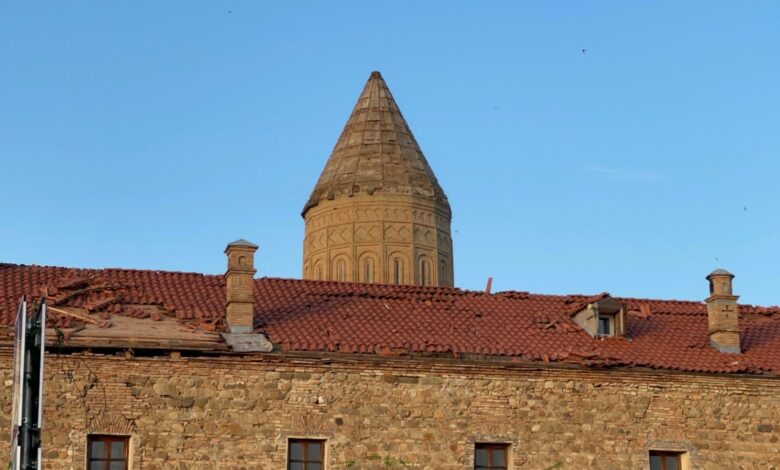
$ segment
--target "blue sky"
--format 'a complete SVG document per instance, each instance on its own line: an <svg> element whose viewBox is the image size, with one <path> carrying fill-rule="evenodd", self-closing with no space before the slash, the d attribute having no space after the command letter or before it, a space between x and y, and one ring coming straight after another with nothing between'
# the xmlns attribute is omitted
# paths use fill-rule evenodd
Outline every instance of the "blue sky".
<svg viewBox="0 0 780 470"><path fill-rule="evenodd" d="M218 273L224 270L223 246L240 237L259 243L258 275L300 277L303 231L302 208L371 70L381 70L453 207L456 285L482 290L490 275L495 289L555 293L611 293L624 296L701 299L707 296L706 273L719 266L736 273L735 288L745 303L780 305L780 158L780 2L560 2L93 2L6 2L0 15L0 176L0 261L29 264L156 269Z"/></svg>

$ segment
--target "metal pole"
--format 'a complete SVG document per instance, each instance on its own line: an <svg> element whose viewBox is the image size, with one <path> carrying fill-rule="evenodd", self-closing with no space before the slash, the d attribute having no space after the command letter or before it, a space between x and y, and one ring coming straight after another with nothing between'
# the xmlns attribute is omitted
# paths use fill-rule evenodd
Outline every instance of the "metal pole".
<svg viewBox="0 0 780 470"><path fill-rule="evenodd" d="M22 427L20 435L21 443L21 470L33 470L32 463L32 454L31 450L32 444L33 397L34 391L33 383L34 379L35 369L31 352L32 346L30 331L29 326L24 333L26 337L24 356L24 380L22 385L23 389L22 420Z"/></svg>
<svg viewBox="0 0 780 470"><path fill-rule="evenodd" d="M36 317L27 326L24 356L24 380L22 385L24 390L22 409L22 427L20 435L21 443L21 470L37 470L39 465L38 458L38 449L40 445L39 410L40 403L39 395L41 376L41 359L42 322L41 307L39 307Z"/></svg>

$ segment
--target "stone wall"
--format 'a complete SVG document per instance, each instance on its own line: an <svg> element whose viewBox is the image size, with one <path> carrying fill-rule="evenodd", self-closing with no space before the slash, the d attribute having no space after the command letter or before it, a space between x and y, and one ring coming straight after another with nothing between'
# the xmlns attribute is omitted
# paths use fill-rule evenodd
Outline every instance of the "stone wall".
<svg viewBox="0 0 780 470"><path fill-rule="evenodd" d="M46 470L84 468L86 433L130 434L132 469L284 469L288 437L317 437L327 439L326 456L329 469L471 469L474 442L509 442L514 469L648 469L648 448L687 450L692 469L780 468L780 381L773 379L713 376L654 371L599 371L422 359L331 357L328 362L312 358L270 355L250 357L181 357L175 354L153 357L85 355L49 356L47 364L44 448ZM0 405L10 410L11 351L0 352ZM0 413L0 441L8 443L9 413ZM8 446L0 446L0 463L8 460Z"/></svg>

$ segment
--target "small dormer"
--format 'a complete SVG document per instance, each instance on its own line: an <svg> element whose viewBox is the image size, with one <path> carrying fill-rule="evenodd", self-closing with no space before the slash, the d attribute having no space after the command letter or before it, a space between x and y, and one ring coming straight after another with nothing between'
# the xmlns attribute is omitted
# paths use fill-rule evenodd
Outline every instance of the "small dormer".
<svg viewBox="0 0 780 470"><path fill-rule="evenodd" d="M573 320L578 324L593 337L623 337L625 334L625 309L623 305L613 298L607 297L599 301L591 303L584 309L574 315Z"/></svg>

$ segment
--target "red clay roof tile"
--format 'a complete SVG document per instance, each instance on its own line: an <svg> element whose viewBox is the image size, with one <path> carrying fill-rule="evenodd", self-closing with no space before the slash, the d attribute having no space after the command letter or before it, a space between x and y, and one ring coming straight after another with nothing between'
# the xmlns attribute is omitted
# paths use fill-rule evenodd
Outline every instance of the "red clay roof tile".
<svg viewBox="0 0 780 470"><path fill-rule="evenodd" d="M714 373L780 373L780 307L739 306L743 354L723 354L709 346L706 307L703 302L623 298L615 298L626 306L626 338L592 338L570 318L589 304L609 296L605 293L594 295L543 295L512 291L489 294L452 288L378 285L270 278L255 279L255 330L266 334L280 350L394 355L426 353L517 357L525 361L562 361L594 366L644 367ZM103 312L158 320L160 313L139 307L156 304L180 320L208 325L208 329L221 328L224 317L224 279L223 275L118 269L80 269L0 264L0 325L11 326L22 294L34 299L48 288L49 300L72 307L91 307ZM73 323L73 318L61 318L65 324Z"/></svg>

